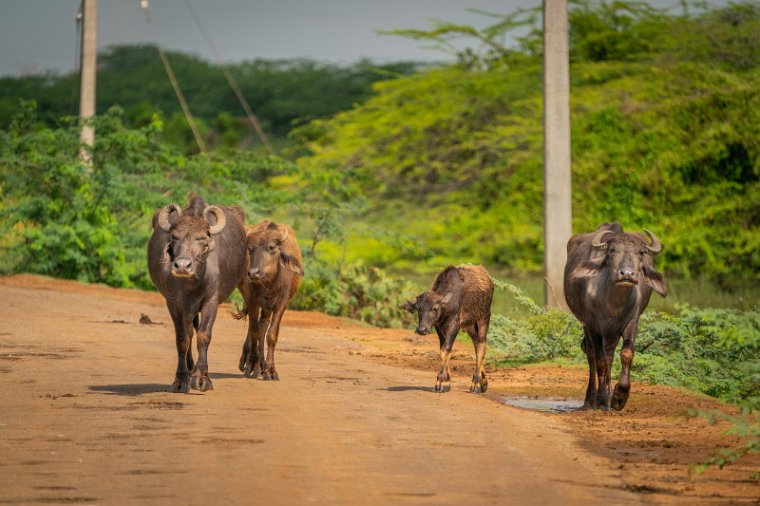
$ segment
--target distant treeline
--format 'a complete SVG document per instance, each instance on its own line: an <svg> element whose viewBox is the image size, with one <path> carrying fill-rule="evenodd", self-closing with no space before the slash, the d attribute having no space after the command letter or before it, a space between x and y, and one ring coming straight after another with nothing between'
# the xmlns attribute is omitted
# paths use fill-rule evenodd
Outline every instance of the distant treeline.
<svg viewBox="0 0 760 506"><path fill-rule="evenodd" d="M414 62L375 64L366 59L350 65L322 63L307 59L273 60L257 59L225 67L234 78L267 134L277 139L285 137L292 128L316 118L324 118L362 102L372 95L372 84L378 81L409 75L420 69L422 64ZM163 120L165 138L176 145L194 149L193 138L155 47L151 45L123 45L110 47L98 54L97 114L105 113L112 105L124 109L123 119L129 127L141 127L150 123L155 114ZM191 111L211 147L248 147L259 140L246 120L244 111L224 75L222 67L182 52L168 52L168 56ZM50 126L58 125L61 117L78 115L78 73L64 75L50 74L0 78L0 129L7 128L15 114L22 110L21 100L36 100L39 117Z"/></svg>

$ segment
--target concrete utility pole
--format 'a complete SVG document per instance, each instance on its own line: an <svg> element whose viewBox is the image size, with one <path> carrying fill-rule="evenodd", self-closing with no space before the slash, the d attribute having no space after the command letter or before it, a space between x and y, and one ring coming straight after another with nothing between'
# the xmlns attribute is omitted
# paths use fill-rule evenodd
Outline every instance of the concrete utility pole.
<svg viewBox="0 0 760 506"><path fill-rule="evenodd" d="M547 307L567 310L563 287L563 273L566 260L566 244L572 233L570 120L569 103L569 45L567 0L543 0L544 99L544 228L545 250L544 258L545 276L545 302Z"/></svg>
<svg viewBox="0 0 760 506"><path fill-rule="evenodd" d="M96 92L97 48L97 0L82 0L82 30L81 53L80 88L80 108L79 112L80 122L84 123L95 115ZM82 143L91 147L94 142L94 130L92 126L83 124L80 136ZM90 162L90 154L83 150L81 156L85 162Z"/></svg>

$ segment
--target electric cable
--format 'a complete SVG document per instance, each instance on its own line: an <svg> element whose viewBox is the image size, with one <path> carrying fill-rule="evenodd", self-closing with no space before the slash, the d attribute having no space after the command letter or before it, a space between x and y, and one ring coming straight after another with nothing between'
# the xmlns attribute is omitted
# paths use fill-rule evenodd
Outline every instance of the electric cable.
<svg viewBox="0 0 760 506"><path fill-rule="evenodd" d="M156 47L167 74L189 125L199 148L202 153L207 153L207 148L193 118L167 56L158 42L158 38L149 13L149 4L148 0L141 0L140 5L145 17L146 23L148 25L151 37Z"/></svg>
<svg viewBox="0 0 760 506"><path fill-rule="evenodd" d="M269 153L273 155L275 151L256 116L252 111L249 105L236 81L226 66L221 63L221 55L212 41L204 27L199 17L196 13L189 0L184 0L185 6L193 18L204 39L214 55L217 63L220 67L227 81L237 98L246 114L249 121Z"/></svg>

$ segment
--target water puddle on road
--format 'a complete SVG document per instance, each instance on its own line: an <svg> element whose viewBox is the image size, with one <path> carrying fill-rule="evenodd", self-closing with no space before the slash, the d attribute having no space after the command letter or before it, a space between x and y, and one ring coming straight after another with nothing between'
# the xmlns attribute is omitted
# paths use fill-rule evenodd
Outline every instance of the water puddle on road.
<svg viewBox="0 0 760 506"><path fill-rule="evenodd" d="M532 396L500 396L499 401L510 406L543 412L554 413L561 413L578 410L583 404L582 400L560 398L543 398Z"/></svg>

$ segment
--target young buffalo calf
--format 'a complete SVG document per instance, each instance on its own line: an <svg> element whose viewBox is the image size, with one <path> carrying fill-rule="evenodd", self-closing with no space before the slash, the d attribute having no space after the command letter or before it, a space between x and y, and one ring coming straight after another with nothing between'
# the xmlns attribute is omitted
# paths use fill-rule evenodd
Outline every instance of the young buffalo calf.
<svg viewBox="0 0 760 506"><path fill-rule="evenodd" d="M418 335L428 335L433 327L439 336L441 364L435 387L435 392L445 392L450 390L450 376L449 361L453 343L460 329L466 331L472 339L476 355L476 362L470 392L486 392L487 382L483 363L486 349L487 334L491 313L491 308L494 286L486 269L480 266L470 265L461 265L456 267L449 266L438 275L431 290L421 294L414 300L407 301L403 307L410 312L418 312L419 323L416 329Z"/></svg>
<svg viewBox="0 0 760 506"><path fill-rule="evenodd" d="M248 377L257 378L260 372L264 380L278 380L279 376L275 368L274 353L278 337L280 323L288 303L296 292L300 283L300 277L304 275L300 250L294 232L286 225L279 225L266 219L255 225L246 227L246 255L247 275L243 277L238 287L244 299L244 307L236 317L240 319L249 316L249 326L238 368ZM265 338L267 343L267 352L265 360L263 350Z"/></svg>

